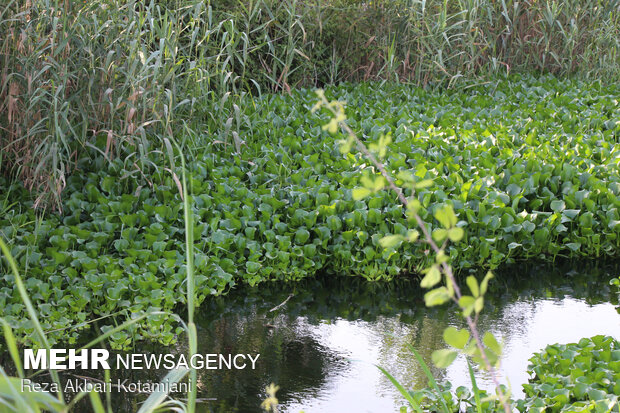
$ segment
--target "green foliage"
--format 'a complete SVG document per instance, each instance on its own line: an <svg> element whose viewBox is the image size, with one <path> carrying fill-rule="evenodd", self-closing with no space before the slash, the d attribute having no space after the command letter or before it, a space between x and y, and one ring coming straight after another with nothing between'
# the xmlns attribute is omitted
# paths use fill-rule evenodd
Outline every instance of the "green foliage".
<svg viewBox="0 0 620 413"><path fill-rule="evenodd" d="M95 413L106 413L99 394L92 387L77 394L69 404L65 402L60 379L57 371L50 368L48 372L56 386L56 399L53 394L46 391L34 390L24 390L21 381L25 377L15 337L9 323L1 317L4 338L14 365L17 371L18 377L9 377L0 366L0 399L5 408L16 411L38 412L42 411L57 412L69 412L74 404L88 394L92 409ZM39 337L37 344L41 345L49 352L51 348L50 342L44 332L37 312L33 306L12 254L2 238L0 238L0 250L12 272L20 298L27 310L30 321ZM188 393L189 401L185 404L172 399L168 401L168 390L159 390L149 395L139 410L140 413L150 413L166 409L186 411L190 413L195 412L196 396L196 385L192 384ZM147 314L139 317L134 317L98 336L80 349L89 348L108 339L146 318ZM168 384L162 389L169 389L169 385L180 381L190 372L192 380L196 383L196 375L195 370L183 369L173 369L163 378L162 383ZM196 353L197 337L195 326L193 322L193 307L190 307L188 324L189 352L189 357ZM194 281L192 277L193 262L191 258L192 250L188 248L188 267L187 284L192 285ZM187 212L189 204L185 182L185 175L183 175L184 203L184 208ZM107 397L107 412L111 412L111 399L108 392ZM187 245L191 245L191 235L187 235L186 239ZM110 381L109 371L105 371L106 382ZM194 294L190 287L187 294ZM192 303L192 297L188 295L188 301ZM191 218L185 222L191 223Z"/></svg>
<svg viewBox="0 0 620 413"><path fill-rule="evenodd" d="M414 391L410 391L420 403L425 411L450 413L454 412L473 413L479 413L502 412L503 408L497 399L496 395L490 394L484 390L473 391L464 386L460 386L453 390L451 382L438 384L439 392L428 388Z"/></svg>
<svg viewBox="0 0 620 413"><path fill-rule="evenodd" d="M75 160L99 150L111 159L121 156L127 161L126 169L144 183L160 162L153 162L149 155L156 152L166 153L165 138L171 138L179 129L186 129L193 138L205 133L204 122L214 120L218 131L209 130L212 139L241 150L244 144L240 130L245 120L240 114L255 103L239 97L249 92L259 96L266 91L290 91L296 86L336 84L344 80L370 80L407 81L420 85L438 82L450 85L482 75L531 71L578 75L593 79L619 80L618 1L587 0L518 2L482 0L430 1L395 0L376 2L339 0L171 1L12 1L0 13L2 80L0 84L0 122L1 172L18 179L38 197L36 205L62 208L61 196L69 176L79 170ZM191 144L183 149L193 152Z"/></svg>
<svg viewBox="0 0 620 413"><path fill-rule="evenodd" d="M449 245L445 254L455 268L463 270L533 259L618 257L620 228L618 214L620 183L617 173L618 107L614 102L617 88L547 77L502 82L469 88L466 92L348 85L327 92L349 102L348 122L361 132L367 142L376 142L390 130L393 138L385 159L386 168L400 178L414 180L418 189L408 208L417 208L432 230L446 229L434 214L451 204L453 212L445 222L467 231L459 243ZM268 280L298 280L320 272L361 276L370 280L389 279L402 272L419 272L437 262L418 241L417 236L396 199L385 190L355 197L352 190L362 187L363 175L375 186L378 174L357 156L340 154L338 142L343 137L320 130L325 118L307 113L316 100L312 91L299 91L290 96L264 95L253 109L246 105L239 115L251 123L238 130L246 143L242 151L203 141L189 162L188 187L192 200L196 306L210 295L223 293L240 281L253 285ZM93 317L106 317L100 324L105 332L132 313L169 312L186 303L185 230L178 174L159 168L148 177L153 186L136 182L133 167L117 157L110 162L101 156L78 160L80 172L68 178L62 214L35 215L27 190L0 178L0 186L15 205L0 214L0 236L7 240L33 302L52 343L61 338L72 344ZM180 330L168 315L149 315L149 321L112 335L114 347L127 347L134 339L145 338L172 344ZM0 306L22 344L36 337L24 333L30 329L10 271L0 268ZM450 298L448 289L428 293L427 302L438 305ZM551 202L562 200L566 206L561 212L554 211ZM148 154L157 164L162 154Z"/></svg>
<svg viewBox="0 0 620 413"><path fill-rule="evenodd" d="M538 412L618 412L620 392L620 343L614 338L607 336L596 336L591 338L583 338L577 343L549 345L531 358L528 372L532 377L528 384L522 385L527 399L516 402L519 411Z"/></svg>
<svg viewBox="0 0 620 413"><path fill-rule="evenodd" d="M618 298L620 298L620 277L610 280L610 285L612 285L616 286L617 292L618 294ZM620 312L620 304L616 309L618 312L619 314Z"/></svg>
<svg viewBox="0 0 620 413"><path fill-rule="evenodd" d="M620 384L620 344L616 339L606 336L596 336L591 338L583 338L577 343L549 345L530 359L530 364L527 369L532 378L523 386L525 398L511 402L521 412L619 412ZM444 412L497 412L503 410L496 397L478 388L473 371L470 365L470 375L473 385L473 390L461 386L453 390L450 382L435 384L423 389L410 391L403 389L406 394L405 398L416 410ZM451 329L449 335L457 334Z"/></svg>

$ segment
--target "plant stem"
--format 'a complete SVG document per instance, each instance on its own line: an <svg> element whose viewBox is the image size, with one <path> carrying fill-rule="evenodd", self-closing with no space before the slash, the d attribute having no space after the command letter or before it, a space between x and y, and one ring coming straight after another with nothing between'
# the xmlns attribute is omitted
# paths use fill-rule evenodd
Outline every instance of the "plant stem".
<svg viewBox="0 0 620 413"><path fill-rule="evenodd" d="M354 140L359 150L375 165L387 182L390 189L396 193L399 200L403 206L407 209L409 202L399 187L394 182L393 178L380 161L370 152L366 146L344 120L337 121L350 138ZM485 365L491 376L493 382L496 387L499 398L505 413L511 413L511 408L506 396L500 386L498 375L497 371L491 363L486 354L483 343L477 328L476 322L469 315L464 317ZM454 293L452 300L458 305L460 299L462 295L453 273L451 266L445 262L440 265L444 273L453 287ZM431 247L436 254L443 250L436 244L422 219L416 212L412 211L413 216L417 224L423 233L425 240ZM323 104L337 117L339 113L333 107L329 105L325 97L322 97Z"/></svg>

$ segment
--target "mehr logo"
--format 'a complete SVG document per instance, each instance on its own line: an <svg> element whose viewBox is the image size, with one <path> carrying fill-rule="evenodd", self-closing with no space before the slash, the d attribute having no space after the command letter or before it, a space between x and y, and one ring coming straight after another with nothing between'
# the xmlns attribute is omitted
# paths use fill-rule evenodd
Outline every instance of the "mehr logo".
<svg viewBox="0 0 620 413"><path fill-rule="evenodd" d="M128 369L135 370L163 368L169 370L182 368L205 369L229 369L242 370L248 368L255 369L260 354L223 354L217 353L195 354L189 357L183 354L155 354L133 353L131 354L116 354L116 361L112 360L111 363L118 369ZM110 352L105 349L84 349L78 352L74 349L56 349L44 350L24 349L24 368L37 370L44 369L60 370L73 369L101 369L110 370Z"/></svg>
<svg viewBox="0 0 620 413"><path fill-rule="evenodd" d="M111 369L108 362L109 356L109 352L105 349L82 349L78 355L76 349L50 349L48 358L48 351L44 349L36 350L36 355L34 349L24 349L24 365L25 369L53 369L58 370L71 369L75 369L79 362L81 369L95 369L102 368L108 370Z"/></svg>

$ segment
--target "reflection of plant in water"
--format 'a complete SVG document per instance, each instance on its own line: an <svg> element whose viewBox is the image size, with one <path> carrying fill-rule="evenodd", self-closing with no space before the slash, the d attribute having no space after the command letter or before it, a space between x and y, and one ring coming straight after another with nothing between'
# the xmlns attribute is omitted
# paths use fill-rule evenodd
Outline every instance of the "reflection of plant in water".
<svg viewBox="0 0 620 413"><path fill-rule="evenodd" d="M368 167L361 179L362 187L353 190L353 198L359 200L386 188L394 192L404 208L409 224L415 223L420 231L413 229L381 238L380 243L385 250L394 251L404 243L421 242L427 244L429 250L435 253L435 262L423 271L424 276L420 284L423 288L432 289L424 295L426 306L436 306L451 301L458 305L462 315L466 321L469 331L452 327L446 328L443 333L444 340L455 349L469 356L489 373L496 387L497 397L506 413L511 413L510 394L500 385L497 370L502 348L492 333L488 332L481 336L477 327L478 317L484 306L484 296L492 275L489 271L480 284L474 276L467 277L466 282L472 295L463 294L455 278L446 250L449 242L458 242L464 237L464 231L457 223L457 217L451 204L446 203L432 207L432 215L440 225L433 230L431 225L423 221L419 213L424 207L415 195L415 190L427 188L432 185L432 180L418 178L409 171L401 170L398 174L398 180L411 191L411 195L407 198L402 188L396 185L395 180L391 172L387 170L382 160L387 154L387 147L391 141L391 135L382 135L377 143L366 146L346 123L345 102L327 100L322 90L317 90L319 100L313 108L313 112L325 107L333 117L323 128L334 135L341 129L345 132L346 138L340 141L342 153L349 154L355 147L377 170L371 172ZM448 367L455 359L458 353L451 348L433 351L432 360L439 367ZM422 412L420 404L396 381L385 370L381 369L395 385L416 411ZM430 370L424 369L437 394L441 394ZM441 395L439 399L445 412L450 412ZM425 365L418 353L411 347L420 364Z"/></svg>

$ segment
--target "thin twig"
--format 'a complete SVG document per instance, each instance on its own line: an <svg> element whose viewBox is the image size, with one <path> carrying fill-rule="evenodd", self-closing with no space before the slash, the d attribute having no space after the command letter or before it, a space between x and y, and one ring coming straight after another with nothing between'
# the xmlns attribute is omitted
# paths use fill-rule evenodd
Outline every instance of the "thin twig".
<svg viewBox="0 0 620 413"><path fill-rule="evenodd" d="M277 310L286 304L286 303L295 295L291 293L283 302L269 310L268 312L272 312Z"/></svg>

